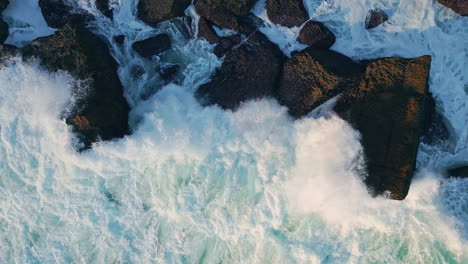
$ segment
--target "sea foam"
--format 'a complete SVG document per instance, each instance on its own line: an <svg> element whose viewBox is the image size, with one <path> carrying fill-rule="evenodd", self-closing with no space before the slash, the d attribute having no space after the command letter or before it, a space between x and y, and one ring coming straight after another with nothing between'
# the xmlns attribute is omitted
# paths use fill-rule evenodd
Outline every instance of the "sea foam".
<svg viewBox="0 0 468 264"><path fill-rule="evenodd" d="M119 74L125 86L125 94L132 106L131 114L133 134L122 139L96 143L91 150L79 154L73 151L73 135L65 124L64 115L73 103L71 87L77 83L65 73L50 73L33 62L26 63L13 58L0 68L0 241L0 259L10 263L352 263L468 263L466 180L454 179L447 181L427 167L432 163L441 166L441 160L456 156L461 159L463 152L443 149L440 156L428 155L413 182L408 198L402 202L370 197L361 181L365 171L359 133L332 113L319 117L310 116L296 121L287 115L287 110L272 99L247 102L237 112L225 111L216 106L202 107L192 94L222 62L210 52L213 47L203 40L192 40L182 36L180 24L167 22L154 30L134 18L135 1L116 1L117 6L114 22L102 16L88 3L82 6L94 12L99 19L91 28L107 40L114 56L120 64ZM434 55L430 86L439 102L460 103L452 108L439 104L457 135L452 145L460 145L466 106L455 99L464 96L459 85L467 82L448 72L464 70L462 62L455 54L462 48L457 43L453 49L442 49L432 38L450 43L467 38L458 34L465 20L427 1L384 1L380 7L391 7L392 14L401 14L400 33L387 38L387 24L369 33L358 28L359 17L378 2L342 1L305 1L312 18L321 20L337 34L337 43L333 48L355 58L368 58L393 55L414 56L429 53ZM160 60L181 63L183 72L174 83L155 90L160 80L153 72L157 64L138 57L131 49L131 42L165 31L175 39L174 48ZM112 42L113 35L126 34L127 40L123 47ZM403 19L404 14L415 12L417 8L424 8L410 21ZM140 66L144 74L136 77L131 69ZM192 6L186 13L196 18ZM419 23L420 18L437 24ZM369 40L386 38L389 43ZM430 20L440 16L449 17L444 20Z"/></svg>

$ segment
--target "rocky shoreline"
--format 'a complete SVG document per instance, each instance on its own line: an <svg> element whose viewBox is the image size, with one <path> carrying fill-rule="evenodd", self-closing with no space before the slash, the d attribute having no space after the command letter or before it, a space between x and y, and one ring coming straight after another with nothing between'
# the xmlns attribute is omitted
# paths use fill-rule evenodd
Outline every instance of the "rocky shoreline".
<svg viewBox="0 0 468 264"><path fill-rule="evenodd" d="M337 37L322 23L310 20L302 0L266 0L267 15L272 22L287 27L301 27L297 41L308 46L304 50L293 52L290 57L285 56L279 47L258 30L259 20L250 13L256 0L194 0L193 5L200 18L198 25L198 36L215 45L214 53L223 59L223 63L213 74L210 81L200 86L195 95L203 105L217 104L225 109L235 110L246 101L270 97L287 107L292 118L301 118L328 100L336 98L335 112L361 133L367 164L368 177L364 180L373 195L387 194L390 199L402 200L406 197L415 171L417 152L420 138L427 132L427 125L435 111L432 97L428 90L428 84L431 61L430 55L414 58L382 58L369 61L356 61L330 49ZM92 20L92 15L72 9L63 0L40 0L39 4L49 26L59 29L53 35L35 40L26 47L19 49L6 45L2 47L1 54L3 58L20 53L25 60L39 58L43 67L53 71L66 71L89 86L89 92L79 98L73 110L65 117L67 122L77 134L82 144L77 149L81 151L90 148L95 141L125 137L129 133L128 116L130 108L123 95L123 88L117 73L117 65L105 43L86 28L86 22ZM184 10L192 4L187 0L140 0L137 7L137 17L150 26L184 15ZM163 53L171 47L171 39L163 34L133 44L133 49L142 57L149 58ZM364 25L369 31L388 20L388 15L380 10L370 10ZM463 15L467 15L467 7L464 1L440 0L440 3ZM112 20L113 12L108 0L96 1L96 7L106 16ZM0 24L0 39L3 44L8 35L8 25ZM231 30L234 34L227 36L219 36L213 26ZM448 173L454 176L466 177L466 168L454 169ZM8 6L8 0L0 0L0 12ZM178 71L176 64L170 72Z"/></svg>

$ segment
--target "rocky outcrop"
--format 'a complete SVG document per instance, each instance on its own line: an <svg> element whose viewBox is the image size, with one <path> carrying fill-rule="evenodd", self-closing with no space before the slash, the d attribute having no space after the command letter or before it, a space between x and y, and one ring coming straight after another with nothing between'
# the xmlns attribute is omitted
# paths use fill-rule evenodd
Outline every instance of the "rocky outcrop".
<svg viewBox="0 0 468 264"><path fill-rule="evenodd" d="M225 37L221 37L218 44L214 49L214 51L213 51L216 56L221 58L222 57L235 47L236 45L240 44L242 40L240 35L236 33L236 35L227 36Z"/></svg>
<svg viewBox="0 0 468 264"><path fill-rule="evenodd" d="M276 45L272 43L260 32L257 32L252 35L243 43L227 54L221 67L213 75L211 81L201 86L196 93L200 101L206 105L217 104L226 109L235 109L242 103L248 100L254 100L269 96L273 97L275 93L279 76L281 75L282 65L285 58L283 54Z"/></svg>
<svg viewBox="0 0 468 264"><path fill-rule="evenodd" d="M217 44L213 52L219 57L223 56L231 50L234 46L238 45L241 41L241 37L238 33L230 36L223 37L219 37L213 28L210 22L202 17L201 16L198 26L199 31L198 36L206 39L209 43L213 44Z"/></svg>
<svg viewBox="0 0 468 264"><path fill-rule="evenodd" d="M137 13L139 19L148 24L154 26L159 23L168 20L184 15L185 9L191 4L191 0L139 0L137 8L138 12Z"/></svg>
<svg viewBox="0 0 468 264"><path fill-rule="evenodd" d="M248 15L257 0L195 0L194 4L197 13L201 16L205 18L218 27L234 30L238 32L247 33L245 32L251 33L253 31Z"/></svg>
<svg viewBox="0 0 468 264"><path fill-rule="evenodd" d="M467 178L468 178L468 166L463 166L465 167L461 167L450 169L447 173L449 177Z"/></svg>
<svg viewBox="0 0 468 264"><path fill-rule="evenodd" d="M357 84L363 71L362 66L349 58L337 52L331 50L309 47L302 51L293 53L291 59L285 63L277 96L279 102L288 107L290 114L296 117L300 117L308 113L321 104L339 94L349 87Z"/></svg>
<svg viewBox="0 0 468 264"><path fill-rule="evenodd" d="M198 36L203 38L207 40L209 43L214 44L219 43L219 37L208 20L203 17L200 17L198 25Z"/></svg>
<svg viewBox="0 0 468 264"><path fill-rule="evenodd" d="M438 0L441 4L449 8L455 12L463 16L468 16L468 1L464 0Z"/></svg>
<svg viewBox="0 0 468 264"><path fill-rule="evenodd" d="M35 40L21 50L24 58L39 58L43 66L52 71L66 71L79 80L85 81L89 86L89 91L84 96L81 89L74 91L78 96L75 106L70 115L65 118L67 122L78 135L83 144L82 150L90 147L92 143L100 139L105 140L122 137L129 132L128 121L129 106L123 96L123 88L117 74L117 64L110 54L106 44L85 28L77 25L67 25L56 31L53 35Z"/></svg>
<svg viewBox="0 0 468 264"><path fill-rule="evenodd" d="M288 27L300 26L309 19L309 17L302 0L267 0L266 4L266 8L268 17L273 23Z"/></svg>
<svg viewBox="0 0 468 264"><path fill-rule="evenodd" d="M136 41L138 42L133 43L132 48L141 56L147 58L158 55L165 51L166 51L171 48L171 44L169 36L165 34L160 34L141 41Z"/></svg>
<svg viewBox="0 0 468 264"><path fill-rule="evenodd" d="M53 28L59 28L67 24L73 24L82 25L91 20L93 16L81 10L74 10L66 1L62 0L39 0L39 5L44 18L49 26Z"/></svg>
<svg viewBox="0 0 468 264"><path fill-rule="evenodd" d="M314 21L308 21L303 27L300 32L298 37L298 41L303 44L305 44L309 46L313 46L321 48L329 48L335 43L336 39L335 35L325 26L322 23Z"/></svg>
<svg viewBox="0 0 468 264"><path fill-rule="evenodd" d="M428 82L431 59L430 55L411 59L397 58L389 58L379 59L367 62L367 67L363 78L356 88L346 90L339 100L335 109L362 134L362 143L367 161L368 176L364 181L374 195L388 193L391 199L403 200L407 195L414 172L418 147L425 116L425 102L428 98Z"/></svg>
<svg viewBox="0 0 468 264"><path fill-rule="evenodd" d="M96 0L95 3L97 9L104 15L111 19L113 18L113 9L112 9L110 4L110 0Z"/></svg>
<svg viewBox="0 0 468 264"><path fill-rule="evenodd" d="M365 27L366 29L370 29L374 28L387 21L388 21L388 15L382 11L380 10L372 10L368 12L365 23Z"/></svg>
<svg viewBox="0 0 468 264"><path fill-rule="evenodd" d="M0 43L3 43L7 38L9 34L9 28L8 24L4 21L0 19ZM9 3L9 0L0 0L0 14L6 9Z"/></svg>

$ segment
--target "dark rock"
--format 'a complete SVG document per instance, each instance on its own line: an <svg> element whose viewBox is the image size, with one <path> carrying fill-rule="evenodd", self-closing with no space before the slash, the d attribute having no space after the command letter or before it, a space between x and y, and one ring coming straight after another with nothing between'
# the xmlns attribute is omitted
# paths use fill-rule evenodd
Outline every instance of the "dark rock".
<svg viewBox="0 0 468 264"><path fill-rule="evenodd" d="M94 18L89 14L82 10L75 10L70 6L63 0L39 0L39 5L44 18L49 26L53 28L59 28L67 24L83 25Z"/></svg>
<svg viewBox="0 0 468 264"><path fill-rule="evenodd" d="M97 9L104 15L109 18L112 19L113 17L113 10L110 5L110 0L96 0L95 4Z"/></svg>
<svg viewBox="0 0 468 264"><path fill-rule="evenodd" d="M185 9L191 4L191 0L139 0L138 5L138 18L144 22L150 25L154 26L159 23L168 20L184 15Z"/></svg>
<svg viewBox="0 0 468 264"><path fill-rule="evenodd" d="M273 23L288 27L300 26L309 19L309 17L302 0L267 0L266 5L267 13L269 18Z"/></svg>
<svg viewBox="0 0 468 264"><path fill-rule="evenodd" d="M92 143L100 139L105 140L122 137L129 132L128 121L129 107L123 95L123 88L117 74L117 64L111 55L105 43L85 28L77 25L67 25L56 31L53 35L35 40L21 50L25 59L33 57L38 57L44 67L52 71L67 71L76 78L87 82L90 88L88 94L79 96L70 115L65 118L67 122L79 136L84 145L80 150L89 148ZM75 93L81 93L77 89Z"/></svg>
<svg viewBox="0 0 468 264"><path fill-rule="evenodd" d="M195 0L194 4L196 11L200 16L204 17L210 21L210 22L219 27L234 30L240 32L251 32L251 28L245 27L240 18L247 16L257 0Z"/></svg>
<svg viewBox="0 0 468 264"><path fill-rule="evenodd" d="M439 0L440 3L445 6L449 8L455 12L463 16L468 16L468 1L464 0Z"/></svg>
<svg viewBox="0 0 468 264"><path fill-rule="evenodd" d="M159 74L162 80L164 80L165 83L172 81L178 72L180 68L180 66L176 64L170 64L172 65L167 65L159 69Z"/></svg>
<svg viewBox="0 0 468 264"><path fill-rule="evenodd" d="M421 138L421 142L429 145L433 145L449 139L450 135L449 131L445 123L443 116L436 111L436 103L432 96L433 95L428 95L425 101L425 114L423 126L422 130L423 130L422 136Z"/></svg>
<svg viewBox="0 0 468 264"><path fill-rule="evenodd" d="M371 29L376 27L388 20L388 15L383 12L384 11L378 10L372 10L368 12L365 23L365 28L367 29Z"/></svg>
<svg viewBox="0 0 468 264"><path fill-rule="evenodd" d="M0 0L0 12L2 12L7 8L9 4L9 0Z"/></svg>
<svg viewBox="0 0 468 264"><path fill-rule="evenodd" d="M258 99L269 96L274 96L277 86L278 78L280 75L285 57L279 48L268 40L263 34L257 32L252 35L243 43L227 54L221 67L213 75L211 81L201 86L196 93L201 102L208 105L213 104L217 104L226 109L235 109L244 101Z"/></svg>
<svg viewBox="0 0 468 264"><path fill-rule="evenodd" d="M300 117L308 113L321 104L344 91L348 87L357 84L363 71L362 66L351 59L337 52L331 50L309 47L302 51L293 53L291 58L285 64L277 96L279 102L288 107L291 115L295 117Z"/></svg>
<svg viewBox="0 0 468 264"><path fill-rule="evenodd" d="M8 38L9 32L9 26L7 23L0 19L0 43L2 43ZM0 0L0 14L6 9L9 3L9 0Z"/></svg>
<svg viewBox="0 0 468 264"><path fill-rule="evenodd" d="M162 52L166 51L171 48L171 44L169 36L165 34L161 34L144 40L133 43L132 48L141 56L146 58L161 54Z"/></svg>
<svg viewBox="0 0 468 264"><path fill-rule="evenodd" d="M113 38L115 42L119 45L123 45L125 41L126 37L125 35L117 35L119 36L114 36L114 38Z"/></svg>
<svg viewBox="0 0 468 264"><path fill-rule="evenodd" d="M265 24L263 20L252 13L249 13L246 15L238 17L238 21L240 28L240 32L244 34L249 35L253 33L259 28L265 26Z"/></svg>
<svg viewBox="0 0 468 264"><path fill-rule="evenodd" d="M242 40L240 35L236 34L238 35L233 35L225 37L221 37L219 40L219 44L215 47L213 52L216 56L221 58L222 57L231 50L235 46L241 43Z"/></svg>
<svg viewBox="0 0 468 264"><path fill-rule="evenodd" d="M214 44L219 42L219 37L213 28L210 22L204 18L202 17L201 16L198 25L198 36L206 39L209 43Z"/></svg>
<svg viewBox="0 0 468 264"><path fill-rule="evenodd" d="M9 58L10 57L15 56L19 54L18 50L15 46L7 44L0 44L0 63L3 63L4 60Z"/></svg>
<svg viewBox="0 0 468 264"><path fill-rule="evenodd" d="M453 177L464 178L468 178L468 166L463 166L465 167L460 167L451 169L447 171L448 176Z"/></svg>
<svg viewBox="0 0 468 264"><path fill-rule="evenodd" d="M5 22L2 20L0 20L0 43L2 43L8 38L9 32L9 25Z"/></svg>
<svg viewBox="0 0 468 264"><path fill-rule="evenodd" d="M313 46L323 48L330 48L335 42L336 38L334 34L326 27L322 23L314 21L308 21L301 30L298 37L298 41L303 44L305 44L309 46Z"/></svg>
<svg viewBox="0 0 468 264"><path fill-rule="evenodd" d="M375 196L388 192L391 199L401 200L406 198L415 169L416 158L422 127L424 123L426 101L430 95L427 90L431 59L430 55L411 59L397 58L385 58L368 62L365 74L359 85L353 89L349 89L342 94L335 108L337 112L351 123L362 134L362 143L367 160L368 175L365 182Z"/></svg>
<svg viewBox="0 0 468 264"><path fill-rule="evenodd" d="M202 17L201 16L199 23L199 36L205 38L209 43L213 44L217 44L214 50L215 55L221 57L231 50L234 46L239 44L242 40L239 34L223 37L219 37L213 28L210 22Z"/></svg>

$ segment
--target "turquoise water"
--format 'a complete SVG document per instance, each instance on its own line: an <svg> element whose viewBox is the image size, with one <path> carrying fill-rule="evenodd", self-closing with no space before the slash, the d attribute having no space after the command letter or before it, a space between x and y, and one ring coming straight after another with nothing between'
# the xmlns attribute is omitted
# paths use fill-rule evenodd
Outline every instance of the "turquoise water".
<svg viewBox="0 0 468 264"><path fill-rule="evenodd" d="M123 32L130 38L124 47L111 46L114 56L122 64L119 73L133 108L131 115L133 134L121 140L97 143L92 150L78 155L73 149L75 139L61 115L73 104L73 96L69 91L74 79L64 73L49 73L34 63L24 63L13 57L0 70L0 198L0 263L468 263L468 180L454 179L444 181L436 171L450 163L466 159L466 138L467 111L464 74L457 74L466 70L466 57L460 56L465 51L466 35L461 34L467 21L427 1L383 1L379 4L392 12L391 23L368 33L353 25L374 5L374 1L306 1L311 16L326 23L338 36L334 49L358 58L396 55L412 57L430 53L433 57L430 88L456 137L439 146L422 146L419 155L419 170L406 200L402 202L370 197L360 179L364 176L362 151L359 133L331 113L323 117L309 117L295 121L288 117L286 110L270 99L247 103L237 112L224 111L215 106L203 108L194 99L193 92L221 62L210 53L211 47L204 41L183 39L176 24L166 24L155 30L135 21L132 12L135 3L122 2L113 23L102 17L92 27L107 39ZM183 71L176 81L156 93L151 87L159 83L158 77L147 73L135 79L129 73L136 64L148 73L154 71L154 64L136 57L129 47L132 40L144 38L159 31L169 32L176 40L174 50L161 60L182 63ZM288 50L294 48L289 32L268 24L262 30ZM254 10L261 16L261 2Z"/></svg>

